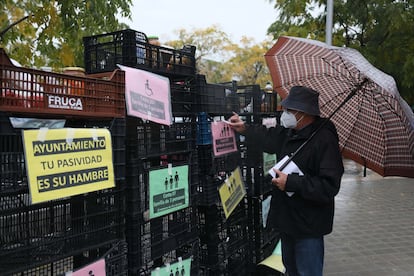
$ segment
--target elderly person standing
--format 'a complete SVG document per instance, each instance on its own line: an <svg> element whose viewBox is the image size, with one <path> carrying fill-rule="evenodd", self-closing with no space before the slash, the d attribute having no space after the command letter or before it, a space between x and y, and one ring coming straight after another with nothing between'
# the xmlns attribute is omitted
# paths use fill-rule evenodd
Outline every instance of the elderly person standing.
<svg viewBox="0 0 414 276"><path fill-rule="evenodd" d="M307 143L292 159L304 175L294 174L286 174L276 169L276 177L271 180L274 186L267 225L276 229L280 232L282 247L282 260L289 276L321 276L323 272L324 250L324 236L332 232L334 213L334 199L340 188L341 178L344 171L341 154L339 148L337 131L333 123L327 119L320 117L319 104L319 93L307 87L301 86L293 86L288 95L281 103L283 110L280 120L282 125L267 129L263 126L248 126L235 114L229 119L230 125L233 129L246 137L247 144L260 145L265 152L274 153L280 158L293 153L318 129L316 133Z"/></svg>

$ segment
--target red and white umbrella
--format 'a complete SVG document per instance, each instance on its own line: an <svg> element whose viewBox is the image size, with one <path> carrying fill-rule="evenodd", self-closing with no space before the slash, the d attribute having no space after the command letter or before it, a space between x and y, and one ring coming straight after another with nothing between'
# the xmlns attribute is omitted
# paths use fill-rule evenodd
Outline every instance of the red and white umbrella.
<svg viewBox="0 0 414 276"><path fill-rule="evenodd" d="M301 38L282 36L265 55L266 62L270 71L275 91L283 98L287 95L291 87L297 85L309 86L320 93L319 102L322 117L330 117L336 126L340 140L340 146L344 157L349 158L369 168L383 176L397 176L414 177L414 115L411 109L399 94L395 81L391 76L379 70L372 65L356 50L351 48L331 46L319 41Z"/></svg>

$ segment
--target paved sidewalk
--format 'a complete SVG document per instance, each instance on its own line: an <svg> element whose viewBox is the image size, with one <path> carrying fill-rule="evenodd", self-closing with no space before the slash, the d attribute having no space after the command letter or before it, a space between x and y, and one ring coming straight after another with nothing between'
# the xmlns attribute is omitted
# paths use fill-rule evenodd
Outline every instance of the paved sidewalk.
<svg viewBox="0 0 414 276"><path fill-rule="evenodd" d="M388 177L384 178L368 170L367 176L363 177L362 167L351 161L345 161L345 171L340 192L336 198L336 212L333 232L325 238L325 263L324 276L414 276L414 178Z"/></svg>

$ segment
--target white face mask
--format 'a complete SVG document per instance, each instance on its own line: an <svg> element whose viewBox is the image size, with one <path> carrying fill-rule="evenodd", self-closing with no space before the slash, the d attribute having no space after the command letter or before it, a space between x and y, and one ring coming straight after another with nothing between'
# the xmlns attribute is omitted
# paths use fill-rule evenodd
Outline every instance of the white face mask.
<svg viewBox="0 0 414 276"><path fill-rule="evenodd" d="M283 111L280 119L281 123L282 126L286 128L292 128L290 129L296 128L297 124L301 119L302 121L303 115L297 122L297 120L294 113L287 111Z"/></svg>
<svg viewBox="0 0 414 276"><path fill-rule="evenodd" d="M297 122L296 118L294 114L288 111L283 111L280 119L281 123L282 126L286 128L295 128L297 124Z"/></svg>

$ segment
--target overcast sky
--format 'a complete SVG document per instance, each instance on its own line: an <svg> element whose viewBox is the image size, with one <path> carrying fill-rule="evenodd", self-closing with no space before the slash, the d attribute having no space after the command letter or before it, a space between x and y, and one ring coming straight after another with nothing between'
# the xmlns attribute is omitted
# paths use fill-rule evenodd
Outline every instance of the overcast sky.
<svg viewBox="0 0 414 276"><path fill-rule="evenodd" d="M266 32L271 23L277 21L277 14L269 0L205 0L201 1L193 0L134 0L134 5L131 9L132 13L132 21L124 20L132 29L143 32L148 36L154 35L159 36L161 42L176 39L175 31L182 28L190 31L195 28L200 29L217 25L231 38L233 42L238 43L242 36L253 37L258 44L266 39Z"/></svg>

